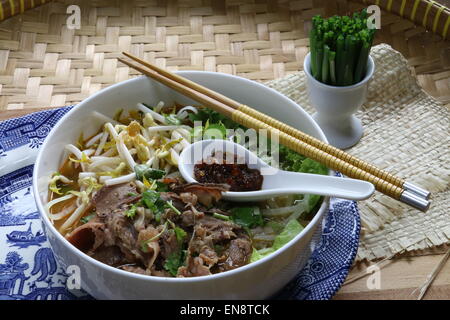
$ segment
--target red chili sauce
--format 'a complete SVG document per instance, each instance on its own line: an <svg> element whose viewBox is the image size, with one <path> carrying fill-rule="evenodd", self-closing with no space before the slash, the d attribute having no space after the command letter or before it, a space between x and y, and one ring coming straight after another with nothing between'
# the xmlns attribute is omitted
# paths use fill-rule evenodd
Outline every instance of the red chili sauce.
<svg viewBox="0 0 450 320"><path fill-rule="evenodd" d="M209 158L194 166L194 176L198 183L204 183L227 184L230 186L230 191L254 191L261 190L263 181L263 177L258 169L250 169L246 163L239 163L236 156L234 157L234 161L228 161L230 157L222 153L215 153Z"/></svg>

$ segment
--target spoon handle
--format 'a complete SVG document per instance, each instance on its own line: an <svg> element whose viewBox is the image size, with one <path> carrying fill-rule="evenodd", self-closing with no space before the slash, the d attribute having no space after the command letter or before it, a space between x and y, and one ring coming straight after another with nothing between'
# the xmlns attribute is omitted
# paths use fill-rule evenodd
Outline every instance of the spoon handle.
<svg viewBox="0 0 450 320"><path fill-rule="evenodd" d="M290 172L284 171L280 171L276 174L271 176L265 176L264 178L268 188L272 189L280 189L287 193L312 194L335 197L353 200L361 200L369 198L373 194L375 189L373 184L365 181L355 179L336 177L321 175Z"/></svg>

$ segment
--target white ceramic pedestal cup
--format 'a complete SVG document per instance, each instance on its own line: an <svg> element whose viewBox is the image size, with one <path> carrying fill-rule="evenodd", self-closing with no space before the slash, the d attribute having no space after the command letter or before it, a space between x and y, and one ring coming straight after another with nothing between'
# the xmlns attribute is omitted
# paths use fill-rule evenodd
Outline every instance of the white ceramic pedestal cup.
<svg viewBox="0 0 450 320"><path fill-rule="evenodd" d="M346 149L356 144L361 138L363 134L363 128L361 122L354 114L362 105L365 101L369 82L373 75L375 67L373 59L369 56L367 70L365 78L360 82L354 85L342 87L333 86L325 84L315 79L311 73L310 61L311 57L309 52L304 62L304 69L307 80L307 86L310 103L317 111L313 116L314 119L325 133L330 144L341 149Z"/></svg>

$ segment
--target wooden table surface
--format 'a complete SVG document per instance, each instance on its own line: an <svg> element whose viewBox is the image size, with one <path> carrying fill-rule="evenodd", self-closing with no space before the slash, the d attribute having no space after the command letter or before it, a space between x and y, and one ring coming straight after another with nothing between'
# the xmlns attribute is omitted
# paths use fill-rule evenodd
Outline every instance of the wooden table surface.
<svg viewBox="0 0 450 320"><path fill-rule="evenodd" d="M334 296L334 300L375 299L389 300L396 299L417 299L418 293L413 291L421 286L439 263L448 249L444 248L431 253L419 256L398 258L385 262L380 270L379 276L379 289L370 289L374 286L373 281L374 277L369 275L356 281L351 281L352 277L358 276L363 273L367 275L367 267L370 265L359 265L353 267L348 277L346 282L338 293ZM444 266L425 295L423 299L441 299L450 300L450 260ZM25 109L4 111L0 111L0 121L15 117L23 116L29 113L44 110L39 108L33 109Z"/></svg>

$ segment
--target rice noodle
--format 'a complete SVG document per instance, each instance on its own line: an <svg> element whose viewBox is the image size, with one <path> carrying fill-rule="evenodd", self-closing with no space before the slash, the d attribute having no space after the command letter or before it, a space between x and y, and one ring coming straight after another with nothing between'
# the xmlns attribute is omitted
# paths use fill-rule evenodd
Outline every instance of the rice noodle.
<svg viewBox="0 0 450 320"><path fill-rule="evenodd" d="M98 119L104 123L109 122L107 123L111 123L115 125L120 124L117 121L107 116L96 111L95 110L92 114Z"/></svg>
<svg viewBox="0 0 450 320"><path fill-rule="evenodd" d="M130 169L134 171L134 166L135 168L136 164L133 158L125 144L123 140L123 135L118 135L116 141L116 147L120 157L122 158L129 167Z"/></svg>
<svg viewBox="0 0 450 320"><path fill-rule="evenodd" d="M107 180L113 179L113 177L111 176L100 176L99 178L99 182L103 184L105 184Z"/></svg>
<svg viewBox="0 0 450 320"><path fill-rule="evenodd" d="M154 107L154 111L158 113L160 113L160 112L164 106L165 105L163 101L161 101Z"/></svg>
<svg viewBox="0 0 450 320"><path fill-rule="evenodd" d="M84 155L88 157L94 154L95 152L95 150L93 149L87 149L89 150L83 150L82 153L86 154Z"/></svg>
<svg viewBox="0 0 450 320"><path fill-rule="evenodd" d="M132 173L130 174L116 178L105 180L105 185L110 186L125 183L130 182L136 180L136 174L134 173Z"/></svg>
<svg viewBox="0 0 450 320"><path fill-rule="evenodd" d="M121 158L117 157L111 158L105 157L102 159L94 161L89 165L89 169L92 170L93 170L101 166L108 165L116 165L122 162L123 161Z"/></svg>
<svg viewBox="0 0 450 320"><path fill-rule="evenodd" d="M116 151L116 149L114 148L110 148L112 149L107 150L105 153L101 154L101 156L106 157L112 156Z"/></svg>
<svg viewBox="0 0 450 320"><path fill-rule="evenodd" d="M192 106L186 106L178 111L177 116L178 119L182 120L188 117L188 110L193 112L194 114L198 114L198 109Z"/></svg>
<svg viewBox="0 0 450 320"><path fill-rule="evenodd" d="M91 177L96 177L96 173L94 172L80 172L79 175L79 180L82 179L88 178Z"/></svg>
<svg viewBox="0 0 450 320"><path fill-rule="evenodd" d="M60 232L64 234L67 229L69 228L79 220L83 215L88 205L89 204L83 203L71 214L71 215L64 223L61 227L60 230Z"/></svg>
<svg viewBox="0 0 450 320"><path fill-rule="evenodd" d="M75 196L71 194L61 197L57 198L47 203L45 207L46 208L48 213L50 213L50 208L56 204L70 199L74 197Z"/></svg>
<svg viewBox="0 0 450 320"><path fill-rule="evenodd" d="M299 207L295 205L293 206L286 207L267 209L263 209L261 212L263 216L270 217L281 217L286 216L295 211L295 210Z"/></svg>
<svg viewBox="0 0 450 320"><path fill-rule="evenodd" d="M105 127L108 131L114 141L117 141L119 138L118 134L116 130L110 122L109 122L105 124Z"/></svg>
<svg viewBox="0 0 450 320"><path fill-rule="evenodd" d="M150 114L153 118L154 119L164 124L166 124L166 120L163 116L158 113L147 107L141 103L138 103L136 108L145 113L150 113Z"/></svg>
<svg viewBox="0 0 450 320"><path fill-rule="evenodd" d="M103 132L98 146L94 154L96 156L100 155L101 153L102 152L107 140L108 140L109 134L108 132Z"/></svg>
<svg viewBox="0 0 450 320"><path fill-rule="evenodd" d="M48 216L51 221L57 221L62 219L74 212L76 209L77 208L75 204L73 204L68 207L66 207L61 211L55 214L48 212Z"/></svg>
<svg viewBox="0 0 450 320"><path fill-rule="evenodd" d="M79 160L81 160L82 156L82 151L78 148L72 144L69 144L65 146L65 149L74 155Z"/></svg>
<svg viewBox="0 0 450 320"><path fill-rule="evenodd" d="M156 126L147 128L147 132L152 133L152 132L167 131L171 131L179 128L179 126L172 125L174 126Z"/></svg>
<svg viewBox="0 0 450 320"><path fill-rule="evenodd" d="M93 145L100 140L103 136L103 132L98 134L92 138L87 142L86 142L85 146L88 147L89 147Z"/></svg>

